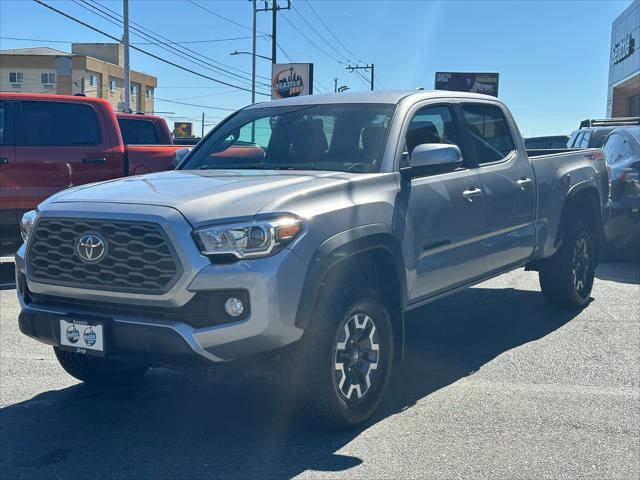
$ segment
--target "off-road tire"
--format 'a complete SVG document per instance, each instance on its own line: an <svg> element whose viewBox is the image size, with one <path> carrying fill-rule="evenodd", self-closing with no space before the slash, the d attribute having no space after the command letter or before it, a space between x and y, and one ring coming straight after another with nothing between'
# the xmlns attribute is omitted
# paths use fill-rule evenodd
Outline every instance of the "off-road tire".
<svg viewBox="0 0 640 480"><path fill-rule="evenodd" d="M365 287L349 286L344 288L334 288L332 294L323 296L303 337L284 358L288 382L297 407L303 418L314 427L332 430L343 430L353 428L363 423L373 415L384 395L392 371L394 342L390 314L383 298ZM366 387L366 376L362 376L362 391L353 391L349 400L342 394L336 376L344 376L347 383L347 366L341 373L338 369L337 344L344 338L346 343L350 339L345 324L353 321L354 316L366 325L358 335L353 335L354 340L359 337L373 346L372 336L367 337L366 332L368 321L364 315L368 315L376 330L377 353L377 367L374 372L369 361L373 348L366 353L367 357L359 358L363 365L367 365L370 375L370 387ZM364 394L361 399L357 398L363 390ZM354 374L358 366L354 364Z"/></svg>
<svg viewBox="0 0 640 480"><path fill-rule="evenodd" d="M576 219L571 222L567 230L561 246L555 254L544 262L539 272L539 280L543 295L548 302L555 307L563 309L575 309L583 307L589 302L594 280L598 253L597 234L582 220Z"/></svg>
<svg viewBox="0 0 640 480"><path fill-rule="evenodd" d="M67 351L53 347L57 360L65 371L77 379L87 383L96 385L107 384L125 383L135 379L143 375L149 369L146 367L129 366L104 359Z"/></svg>

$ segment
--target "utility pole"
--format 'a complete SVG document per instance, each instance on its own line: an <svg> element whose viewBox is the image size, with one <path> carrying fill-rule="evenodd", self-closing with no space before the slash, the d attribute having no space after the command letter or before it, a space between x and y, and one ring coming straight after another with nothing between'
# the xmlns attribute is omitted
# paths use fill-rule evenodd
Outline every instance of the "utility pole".
<svg viewBox="0 0 640 480"><path fill-rule="evenodd" d="M253 13L252 15L253 19L252 24L252 30L253 34L252 41L252 89L251 104L255 103L256 91L256 27L257 5L257 0L252 0Z"/></svg>
<svg viewBox="0 0 640 480"><path fill-rule="evenodd" d="M205 119L205 114L203 111L202 116L201 133L201 138L204 138Z"/></svg>
<svg viewBox="0 0 640 480"><path fill-rule="evenodd" d="M131 89L130 74L129 40L129 0L123 0L123 24L124 30L123 34L124 54L124 102L123 111L126 113L131 113L130 100Z"/></svg>
<svg viewBox="0 0 640 480"><path fill-rule="evenodd" d="M364 66L354 66L350 65L346 67L346 69L351 71L352 72L356 70L366 70L364 71L370 70L370 90L373 91L374 89L374 65L373 63L370 65L368 64Z"/></svg>
<svg viewBox="0 0 640 480"><path fill-rule="evenodd" d="M271 59L273 64L277 63L277 12L280 10L287 10L291 9L291 0L287 0L287 7L282 7L277 4L277 0L271 0L271 7L268 7L268 0L265 0L265 4L264 8L259 9L258 11L265 12L272 11L272 52ZM254 37L255 39L255 32Z"/></svg>
<svg viewBox="0 0 640 480"><path fill-rule="evenodd" d="M334 77L334 93L337 93L338 89L337 82L338 82L338 78L336 77Z"/></svg>

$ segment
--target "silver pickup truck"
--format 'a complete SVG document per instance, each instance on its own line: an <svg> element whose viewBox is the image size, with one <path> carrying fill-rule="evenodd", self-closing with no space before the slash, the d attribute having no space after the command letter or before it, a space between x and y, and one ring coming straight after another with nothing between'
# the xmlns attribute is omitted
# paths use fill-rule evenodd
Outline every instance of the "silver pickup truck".
<svg viewBox="0 0 640 480"><path fill-rule="evenodd" d="M22 218L24 244L16 254L18 295L21 303L20 328L23 333L52 346L62 367L79 380L98 383L131 380L152 367L208 367L248 356L280 361L303 413L322 425L346 428L362 423L373 414L387 387L394 362L403 360L404 313L519 266L538 271L544 298L559 308L582 308L589 302L597 260L603 208L608 196L608 179L601 149L527 152L510 111L497 99L482 95L437 91L404 91L309 96L252 105L231 115L202 140L175 171L116 180L70 189L53 196Z"/></svg>

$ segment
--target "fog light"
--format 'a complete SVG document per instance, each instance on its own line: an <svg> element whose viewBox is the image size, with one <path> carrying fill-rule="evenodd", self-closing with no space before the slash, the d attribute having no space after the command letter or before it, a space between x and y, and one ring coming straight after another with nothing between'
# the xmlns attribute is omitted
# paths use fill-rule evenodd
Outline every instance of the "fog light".
<svg viewBox="0 0 640 480"><path fill-rule="evenodd" d="M244 305L241 300L235 297L229 297L225 302L225 310L227 314L234 317L238 317L243 313L244 309Z"/></svg>

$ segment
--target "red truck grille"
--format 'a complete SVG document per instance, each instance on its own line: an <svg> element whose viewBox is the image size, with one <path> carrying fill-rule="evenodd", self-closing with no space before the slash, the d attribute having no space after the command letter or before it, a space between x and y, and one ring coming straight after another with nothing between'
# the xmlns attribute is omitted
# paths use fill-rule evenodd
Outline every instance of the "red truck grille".
<svg viewBox="0 0 640 480"><path fill-rule="evenodd" d="M29 279L41 283L110 291L153 294L164 294L175 284L182 272L182 268L168 239L159 225L148 222L138 222L86 219L41 218L37 223L29 243L27 255L27 271ZM91 235L93 239L99 238L105 249L104 255L96 261L83 259L78 244L87 235Z"/></svg>

